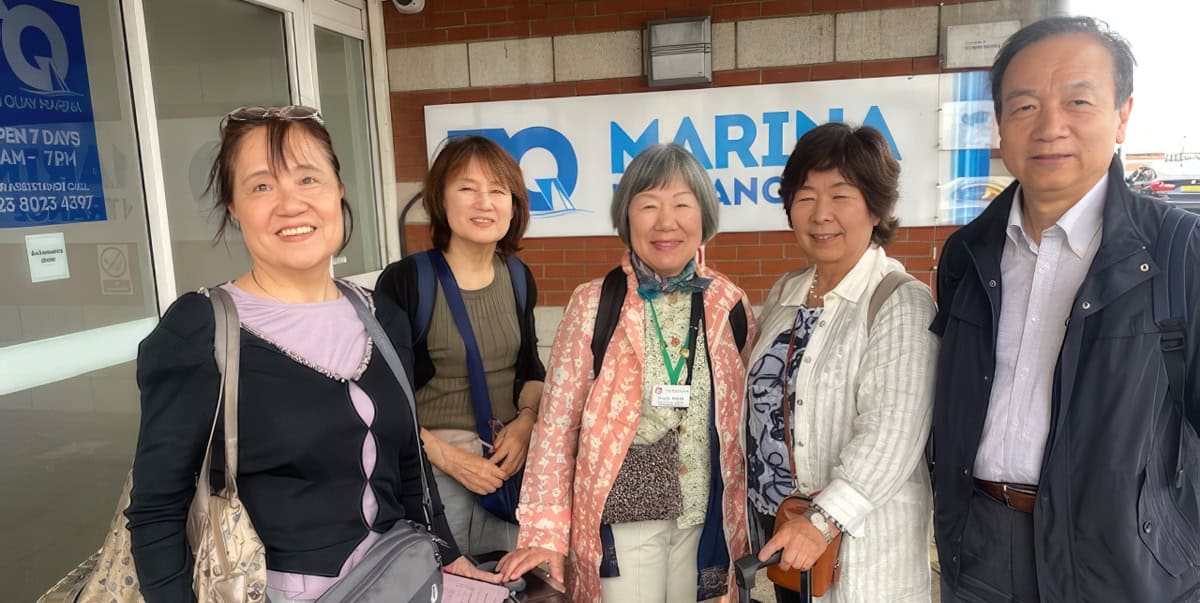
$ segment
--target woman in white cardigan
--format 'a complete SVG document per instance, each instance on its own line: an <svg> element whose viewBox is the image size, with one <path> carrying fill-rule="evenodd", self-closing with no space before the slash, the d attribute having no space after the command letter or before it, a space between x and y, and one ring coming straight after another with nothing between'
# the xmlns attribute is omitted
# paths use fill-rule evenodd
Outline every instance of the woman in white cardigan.
<svg viewBox="0 0 1200 603"><path fill-rule="evenodd" d="M867 309L886 274L905 269L882 250L899 228L892 212L898 197L899 166L882 135L872 128L830 123L811 130L799 140L784 169L780 190L788 220L811 266L782 276L766 298L747 382L748 422L746 436L750 501L767 539L758 556L764 560L782 550L781 568L809 569L841 533L840 576L823 601L868 603L930 600L928 533L932 499L923 453L930 425L936 340L928 329L935 310L928 288L909 278L886 296L869 326ZM787 522L772 536L778 505L792 493L810 496L813 502L805 517ZM792 460L787 453L782 406L787 401L792 422ZM778 603L800 601L797 593L776 587Z"/></svg>

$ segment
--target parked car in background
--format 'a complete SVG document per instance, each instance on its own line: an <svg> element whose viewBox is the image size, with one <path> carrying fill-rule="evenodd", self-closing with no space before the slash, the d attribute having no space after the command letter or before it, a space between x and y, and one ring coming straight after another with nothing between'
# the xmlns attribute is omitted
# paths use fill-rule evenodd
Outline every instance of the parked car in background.
<svg viewBox="0 0 1200 603"><path fill-rule="evenodd" d="M1200 213L1200 175L1196 176L1172 176L1152 179L1133 183L1132 187L1136 191L1152 195L1193 212Z"/></svg>

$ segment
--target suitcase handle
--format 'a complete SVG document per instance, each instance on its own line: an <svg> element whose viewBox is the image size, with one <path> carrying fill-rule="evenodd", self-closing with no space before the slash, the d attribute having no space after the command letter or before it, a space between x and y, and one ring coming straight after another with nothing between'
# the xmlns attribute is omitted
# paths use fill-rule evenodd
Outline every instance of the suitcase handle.
<svg viewBox="0 0 1200 603"><path fill-rule="evenodd" d="M756 555L745 556L734 563L735 579L739 589L739 602L744 603L750 603L750 592L755 586L757 572L764 567L777 564L781 561L782 551L781 549L765 561L759 561ZM811 601L811 573L806 571L801 573L801 585L803 589L802 595L804 600Z"/></svg>

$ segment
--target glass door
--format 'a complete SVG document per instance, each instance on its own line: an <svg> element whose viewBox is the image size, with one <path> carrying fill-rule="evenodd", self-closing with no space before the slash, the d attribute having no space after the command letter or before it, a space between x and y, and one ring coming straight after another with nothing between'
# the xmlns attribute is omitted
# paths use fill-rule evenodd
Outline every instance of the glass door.
<svg viewBox="0 0 1200 603"><path fill-rule="evenodd" d="M23 98L29 107L49 106L63 115L0 102L0 307L0 493L0 580L7 600L32 601L101 545L136 444L139 403L134 364L138 345L179 293L231 280L249 268L249 258L236 231L214 245L220 215L204 190L217 142L219 119L236 106L306 104L321 108L332 135L355 220L352 244L332 266L336 274L372 284L385 256L380 223L392 168L380 159L389 145L387 117L377 118L373 99L387 93L386 79L373 75L372 58L383 69L382 8L365 0L0 0L0 36L12 36L0 45L0 99Z"/></svg>
<svg viewBox="0 0 1200 603"><path fill-rule="evenodd" d="M215 239L223 214L214 210L212 196L205 191L209 168L215 156L219 136L218 121L231 110L242 105L274 106L291 104L295 94L294 63L289 65L289 22L294 22L294 12L237 0L143 0L167 212L177 294L220 283L246 272L251 264L238 230L228 229L222 242Z"/></svg>
<svg viewBox="0 0 1200 603"><path fill-rule="evenodd" d="M342 166L342 176L353 211L354 236L349 247L334 261L336 274L343 277L381 269L376 193L379 162L371 129L372 108L368 92L369 71L365 50L365 10L337 0L143 0L146 19L176 287L177 293L220 283L248 271L251 262L238 231L228 228L222 241L215 240L222 215L205 189L209 168L216 152L220 117L239 106L313 105L322 110Z"/></svg>
<svg viewBox="0 0 1200 603"><path fill-rule="evenodd" d="M158 313L142 162L120 0L0 0L0 98L11 99L0 111L0 294L0 502L0 579L6 601L32 601L101 545L133 452L138 426L138 398L133 365L138 343L154 326Z"/></svg>

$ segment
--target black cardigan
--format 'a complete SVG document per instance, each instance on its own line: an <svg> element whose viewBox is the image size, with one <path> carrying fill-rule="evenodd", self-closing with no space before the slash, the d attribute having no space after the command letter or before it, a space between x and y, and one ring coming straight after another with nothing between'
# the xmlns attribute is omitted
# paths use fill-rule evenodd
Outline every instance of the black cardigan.
<svg viewBox="0 0 1200 603"><path fill-rule="evenodd" d="M348 555L369 533L360 508L366 481L361 464L361 445L368 431L353 407L347 382L336 380L294 361L277 348L243 329L241 335L238 492L266 549L269 570L336 577ZM192 556L185 537L186 518L216 407L220 379L214 358L214 322L209 299L192 292L178 299L139 348L137 371L142 407L141 425L134 463L131 502L126 512L135 564L146 602L192 600ZM402 391L376 347L364 375L356 382L372 399L376 413L372 430L378 447L377 461L370 483L380 506L371 530L384 533L399 519L422 520L421 485L417 462L417 435ZM412 359L408 320L395 304L377 296L376 314L409 371ZM442 551L444 564L459 556L444 516L433 479L428 480L434 503L434 531L450 545ZM213 468L224 468L223 445L214 446ZM213 470L212 484L223 484L223 472ZM214 442L224 442L220 427Z"/></svg>
<svg viewBox="0 0 1200 603"><path fill-rule="evenodd" d="M538 354L534 310L537 298L536 284L528 266L522 262L518 262L525 272L524 282L528 283L526 307L523 313L517 316L522 338L515 367L514 404L519 403L519 395L524 383L532 381L544 381L546 372ZM389 297L412 319L419 300L417 266L411 255L388 266L380 276L376 284L376 295ZM414 381L417 390L423 387L436 373L436 368L431 360L425 339L413 342L414 362ZM416 326L410 323L410 329Z"/></svg>

